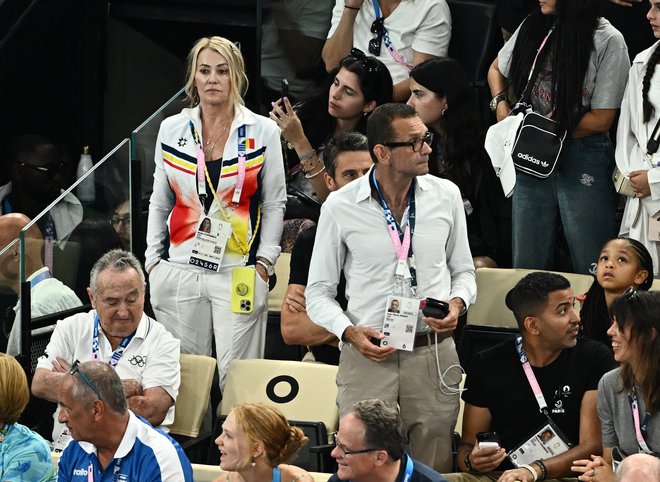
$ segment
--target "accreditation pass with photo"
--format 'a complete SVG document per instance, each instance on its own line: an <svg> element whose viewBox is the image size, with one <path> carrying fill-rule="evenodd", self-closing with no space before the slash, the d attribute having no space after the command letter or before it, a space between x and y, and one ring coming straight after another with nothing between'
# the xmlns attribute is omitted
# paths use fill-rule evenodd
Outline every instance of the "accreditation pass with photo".
<svg viewBox="0 0 660 482"><path fill-rule="evenodd" d="M413 351L419 311L420 301L414 298L409 298L393 295L388 295L382 330L384 337L381 341L381 346L386 347L390 346L405 351Z"/></svg>
<svg viewBox="0 0 660 482"><path fill-rule="evenodd" d="M213 271L219 271L226 247L228 239L230 238L232 231L231 223L209 216L204 216L201 220L196 232L191 255L189 259L189 264Z"/></svg>

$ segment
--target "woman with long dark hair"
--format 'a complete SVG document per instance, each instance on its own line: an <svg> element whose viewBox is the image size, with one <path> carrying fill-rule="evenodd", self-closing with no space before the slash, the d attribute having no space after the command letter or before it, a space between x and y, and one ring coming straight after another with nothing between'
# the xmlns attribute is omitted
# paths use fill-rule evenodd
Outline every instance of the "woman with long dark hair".
<svg viewBox="0 0 660 482"><path fill-rule="evenodd" d="M385 65L374 57L367 56L360 50L352 49L350 54L341 61L339 68L330 73L325 85L307 99L292 107L288 99L281 99L274 104L270 116L279 126L288 145L288 164L291 175L295 176L293 182L304 191L316 194L322 202L329 193L321 174L324 169L321 153L323 145L327 140L345 132L357 131L365 134L367 117L377 106L392 101L392 78Z"/></svg>
<svg viewBox="0 0 660 482"><path fill-rule="evenodd" d="M511 267L511 201L504 197L502 190L488 159L483 143L484 131L478 120L476 108L464 71L456 60L444 57L424 61L413 68L410 81L411 95L407 103L413 107L427 127L435 133L432 151L429 157L429 173L451 180L460 188L466 213L470 248L476 267Z"/></svg>
<svg viewBox="0 0 660 482"><path fill-rule="evenodd" d="M507 92L510 87L519 100L527 86L535 60L538 72L529 82L530 102L535 112L557 121L567 135L555 169L549 177L541 179L522 172L516 172L516 184L513 195L513 267L541 269L555 269L554 256L559 223L563 227L575 271L588 274L603 244L614 235L616 196L611 179L614 162L614 152L608 133L616 117L624 92L629 61L623 36L606 19L599 17L600 0L541 0L539 8L528 17L504 46L489 70L488 79L493 98L491 105L500 121L510 113Z"/></svg>
<svg viewBox="0 0 660 482"><path fill-rule="evenodd" d="M601 424L603 456L592 456L590 460L575 461L572 470L581 473L579 481L614 482L613 460L615 465L627 456L642 452L658 455L660 451L660 349L660 292L651 291L647 292L631 289L614 301L611 311L613 321L609 331L615 360L620 363L620 367L605 374L600 381L598 389L598 411Z"/></svg>
<svg viewBox="0 0 660 482"><path fill-rule="evenodd" d="M621 172L628 177L636 195L627 199L620 232L645 244L652 257L655 275L660 275L660 243L657 237L649 237L649 231L659 223L653 219L660 210L660 155L657 151L648 156L649 141L660 124L660 74L655 75L656 67L660 61L660 42L656 42L653 46L637 55L630 70L628 83L622 104L617 134L616 163ZM660 39L660 8L657 3L652 3L647 15L655 37Z"/></svg>

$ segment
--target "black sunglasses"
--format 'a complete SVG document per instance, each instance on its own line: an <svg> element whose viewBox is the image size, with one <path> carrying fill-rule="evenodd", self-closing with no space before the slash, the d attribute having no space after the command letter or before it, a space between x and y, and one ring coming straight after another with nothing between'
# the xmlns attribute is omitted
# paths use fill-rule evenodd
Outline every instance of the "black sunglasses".
<svg viewBox="0 0 660 482"><path fill-rule="evenodd" d="M382 70L382 64L375 59L366 55L364 52L356 48L352 48L347 57L343 60L350 60L352 59L360 61L360 64L364 70L368 73L375 72Z"/></svg>
<svg viewBox="0 0 660 482"><path fill-rule="evenodd" d="M433 141L434 135L431 131L427 131L422 138L411 141L405 142L388 142L381 144L385 146L393 148L398 147L403 147L408 146L412 148L413 152L419 152L422 148L424 143L430 146Z"/></svg>
<svg viewBox="0 0 660 482"><path fill-rule="evenodd" d="M380 55L381 48L384 31L384 17L380 17L375 19L371 26L371 32L377 35L369 41L368 48L369 53L376 56Z"/></svg>
<svg viewBox="0 0 660 482"><path fill-rule="evenodd" d="M56 172L60 172L64 169L65 165L64 163L53 164L45 166L37 165L21 162L19 162L18 165L29 169L44 173L47 175L52 175L56 173Z"/></svg>
<svg viewBox="0 0 660 482"><path fill-rule="evenodd" d="M637 290L632 286L630 286L621 296L624 301L629 302L633 300L637 297Z"/></svg>
<svg viewBox="0 0 660 482"><path fill-rule="evenodd" d="M76 359L69 370L69 374L73 376L76 374L78 374L83 382L97 395L98 399L102 401L103 399L98 389L81 370L79 365L80 361Z"/></svg>

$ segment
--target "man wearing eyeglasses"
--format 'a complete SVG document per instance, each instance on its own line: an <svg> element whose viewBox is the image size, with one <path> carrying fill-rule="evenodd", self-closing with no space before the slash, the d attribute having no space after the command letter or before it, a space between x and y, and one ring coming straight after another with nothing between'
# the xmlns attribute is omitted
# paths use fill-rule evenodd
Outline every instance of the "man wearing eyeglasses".
<svg viewBox="0 0 660 482"><path fill-rule="evenodd" d="M66 424L74 440L63 452L58 465L58 481L63 482L111 481L170 482L193 481L191 464L178 443L161 431L153 429L150 424L128 409L122 382L116 372L106 363L95 361L80 363L76 359L67 373L63 374L58 395L60 409L59 420Z"/></svg>
<svg viewBox="0 0 660 482"><path fill-rule="evenodd" d="M447 482L439 473L405 453L407 434L397 406L377 399L371 399L356 403L346 415L341 419L338 432L335 436L335 447L331 453L338 466L338 472L330 478L328 482L339 482L343 481L364 482Z"/></svg>
<svg viewBox="0 0 660 482"><path fill-rule="evenodd" d="M391 74L394 85L393 92L394 101L405 102L410 95L409 84L409 73L413 66L431 58L447 55L451 33L451 13L445 0L336 0L332 15L332 22L322 53L326 68L329 72L336 68L353 47L376 57L386 65Z"/></svg>
<svg viewBox="0 0 660 482"><path fill-rule="evenodd" d="M458 413L458 386L462 375L452 335L459 316L475 298L476 288L473 263L468 243L465 214L459 189L450 181L427 175L431 136L413 108L404 104L386 104L375 109L368 120L367 133L374 166L368 174L331 194L322 207L306 290L307 310L311 319L342 340L338 376L338 405L343 415L354 402L370 397L400 404L402 418L408 429L412 456L441 472L452 468L451 437ZM427 297L447 301L447 313L425 316L419 311L420 301ZM345 276L348 304L345 313L334 299L342 270ZM401 327L397 336L404 340L397 349L391 346L394 325ZM395 297L399 303L399 313L386 312Z"/></svg>
<svg viewBox="0 0 660 482"><path fill-rule="evenodd" d="M26 135L20 137L13 142L8 150L8 165L10 172L10 182L0 187L0 214L15 213L23 213L33 220L53 201L61 194L66 186L67 164L63 163L55 146L48 139L34 135ZM45 238L53 240L65 240L83 219L83 206L73 194L69 193L44 216L39 219L38 224Z"/></svg>
<svg viewBox="0 0 660 482"><path fill-rule="evenodd" d="M112 250L99 259L92 268L88 293L94 309L88 313L81 313L59 321L43 356L39 358L32 386L32 394L50 401L56 401L60 384L74 360L100 360L107 363L116 370L122 381L129 408L155 426L168 427L174 420L174 406L180 383L180 343L159 323L144 314L145 280L141 265L132 253L120 250ZM60 409L56 410L53 437L57 449L65 446L70 436L63 425L57 421Z"/></svg>
<svg viewBox="0 0 660 482"><path fill-rule="evenodd" d="M120 239L123 249L130 250L131 221L130 208L130 204L128 200L125 200L117 205L112 214L110 221L111 225L118 235Z"/></svg>

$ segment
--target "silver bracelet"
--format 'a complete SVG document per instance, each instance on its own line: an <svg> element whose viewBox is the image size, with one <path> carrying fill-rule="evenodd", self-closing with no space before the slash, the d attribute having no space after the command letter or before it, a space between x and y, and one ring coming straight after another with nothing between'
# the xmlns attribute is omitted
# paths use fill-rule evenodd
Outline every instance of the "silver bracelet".
<svg viewBox="0 0 660 482"><path fill-rule="evenodd" d="M312 174L305 173L305 178L307 179L311 179L317 176L323 172L325 171L325 166L322 166L316 173Z"/></svg>

